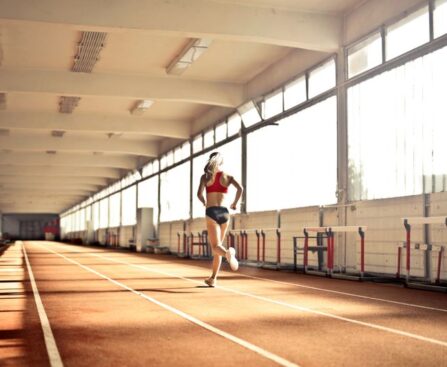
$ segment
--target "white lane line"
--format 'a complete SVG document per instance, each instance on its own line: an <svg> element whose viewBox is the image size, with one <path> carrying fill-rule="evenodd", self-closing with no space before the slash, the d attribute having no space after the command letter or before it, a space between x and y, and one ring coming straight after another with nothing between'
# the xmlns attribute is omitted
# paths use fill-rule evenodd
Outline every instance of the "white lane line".
<svg viewBox="0 0 447 367"><path fill-rule="evenodd" d="M35 280L32 269L30 264L24 244L22 244L22 249L27 267L28 272L31 283L35 301L37 308L44 336L44 339L51 367L63 367L63 363L60 356L50 325L49 321L47 316L39 293Z"/></svg>
<svg viewBox="0 0 447 367"><path fill-rule="evenodd" d="M447 342L436 339L430 338L396 329L376 324L361 321L321 311L316 310L309 308L271 299L246 292L241 291L226 287L216 286L217 289L241 295L274 304L301 311L347 322L395 334L430 343L442 346L447 348ZM203 284L203 282L170 273L163 271L151 269L145 266L126 262L94 254L90 254L93 256L130 266L142 269L146 271L180 279L197 284Z"/></svg>
<svg viewBox="0 0 447 367"><path fill-rule="evenodd" d="M298 367L300 366L279 356L253 344L217 328L200 320L173 307L159 301L141 292L137 291L130 287L107 276L98 272L97 271L53 250L40 245L47 250L80 267L100 277L109 281L114 284L135 294L163 308L197 325L220 336L256 353L282 366L289 367Z"/></svg>
<svg viewBox="0 0 447 367"><path fill-rule="evenodd" d="M434 311L444 312L447 313L447 309L444 309L427 306L420 305L409 303L390 300L373 297L355 294L353 293L337 291L328 289L310 286L287 282L274 280L265 278L247 275L243 274L238 274L241 276L254 279L281 284L294 286L296 287L324 292L338 294L358 298L377 301L387 303L401 305L411 307L424 309Z"/></svg>
<svg viewBox="0 0 447 367"><path fill-rule="evenodd" d="M396 301L374 297L369 296L361 295L354 293L345 292L310 286L294 283L253 276L244 274L242 273L238 273L238 276L269 282L287 285L289 285L300 288L313 290L323 292L337 294L357 298L376 301L379 302L394 304L404 306L418 308L427 310L447 313L447 309L438 308L434 307L415 304L404 302ZM107 253L107 250L102 252Z"/></svg>

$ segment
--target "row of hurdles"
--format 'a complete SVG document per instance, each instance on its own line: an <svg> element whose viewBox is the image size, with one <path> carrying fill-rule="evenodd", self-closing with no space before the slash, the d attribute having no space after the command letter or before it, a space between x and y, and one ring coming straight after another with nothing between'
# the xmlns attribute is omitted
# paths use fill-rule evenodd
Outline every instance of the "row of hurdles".
<svg viewBox="0 0 447 367"><path fill-rule="evenodd" d="M314 275L345 279L385 281L395 280L401 282L410 287L447 291L446 280L441 279L442 262L445 251L445 246L411 242L411 226L418 225L443 224L447 230L447 216L438 217L415 217L401 218L406 232L405 241L397 244L397 268L394 276L367 273L365 269L366 239L367 226L360 225L350 226L335 226L303 227L301 236L292 236L293 252L293 267L282 263L282 239L283 233L281 228L266 228L229 230L226 238L227 246L235 247L241 264L276 269L288 269ZM342 233L357 233L360 245L360 270L355 273L336 271L334 264L335 242L335 235ZM192 232L182 231L177 233L178 239L177 256L197 258L210 258L212 255L206 230L199 232ZM417 278L411 276L411 255L413 251L423 251L427 254L437 253L437 261L436 276L434 280L429 275L424 279ZM276 259L272 261L266 261L266 238L273 236L276 244ZM249 261L248 250L248 243L253 238L256 243L256 255ZM317 268L309 265L309 252L318 253L319 264ZM401 275L402 252L405 251L405 277ZM301 253L304 262L298 265L298 257ZM309 245L312 240L316 241L316 246Z"/></svg>

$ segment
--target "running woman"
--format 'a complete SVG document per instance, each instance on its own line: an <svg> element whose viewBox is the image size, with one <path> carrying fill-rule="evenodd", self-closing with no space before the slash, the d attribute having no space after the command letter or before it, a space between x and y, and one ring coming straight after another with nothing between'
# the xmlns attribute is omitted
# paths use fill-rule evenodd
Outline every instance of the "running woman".
<svg viewBox="0 0 447 367"><path fill-rule="evenodd" d="M243 191L241 185L231 176L219 170L224 160L218 152L214 152L210 156L208 161L204 169L204 173L201 178L197 194L198 198L206 208L206 220L208 235L208 239L211 245L213 253L213 265L211 277L205 280L206 284L211 287L216 286L216 280L221 264L223 255L229 263L232 270L236 271L239 265L235 255L236 255L235 249L231 247L227 249L222 245L229 223L230 216L227 208L223 204L229 186L233 185L237 190L235 198L233 202L229 207L235 211ZM203 194L204 188L206 191L206 201Z"/></svg>

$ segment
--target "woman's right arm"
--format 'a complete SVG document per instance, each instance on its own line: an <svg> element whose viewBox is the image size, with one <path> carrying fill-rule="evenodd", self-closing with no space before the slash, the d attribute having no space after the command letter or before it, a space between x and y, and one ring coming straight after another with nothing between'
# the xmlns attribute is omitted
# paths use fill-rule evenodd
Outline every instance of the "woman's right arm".
<svg viewBox="0 0 447 367"><path fill-rule="evenodd" d="M204 175L202 175L197 193L197 195L198 199L202 202L205 207L206 205L206 201L204 197L203 192L205 188L205 179Z"/></svg>

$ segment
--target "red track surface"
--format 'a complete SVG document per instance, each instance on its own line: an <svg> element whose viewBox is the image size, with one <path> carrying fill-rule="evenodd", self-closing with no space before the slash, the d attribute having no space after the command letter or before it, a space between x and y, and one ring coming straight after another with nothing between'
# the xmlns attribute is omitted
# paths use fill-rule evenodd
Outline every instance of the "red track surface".
<svg viewBox="0 0 447 367"><path fill-rule="evenodd" d="M245 268L236 273L224 271L216 289L201 287L202 280L209 275L209 262L182 260L169 256L153 256L96 248L45 242L26 242L25 246L38 289L64 366L245 366L268 366L279 365L272 358L281 357L283 365L318 366L447 366L447 295L402 288L392 285L350 282L264 270ZM9 248L0 259L0 366L49 366L49 360L39 317L20 244Z"/></svg>

